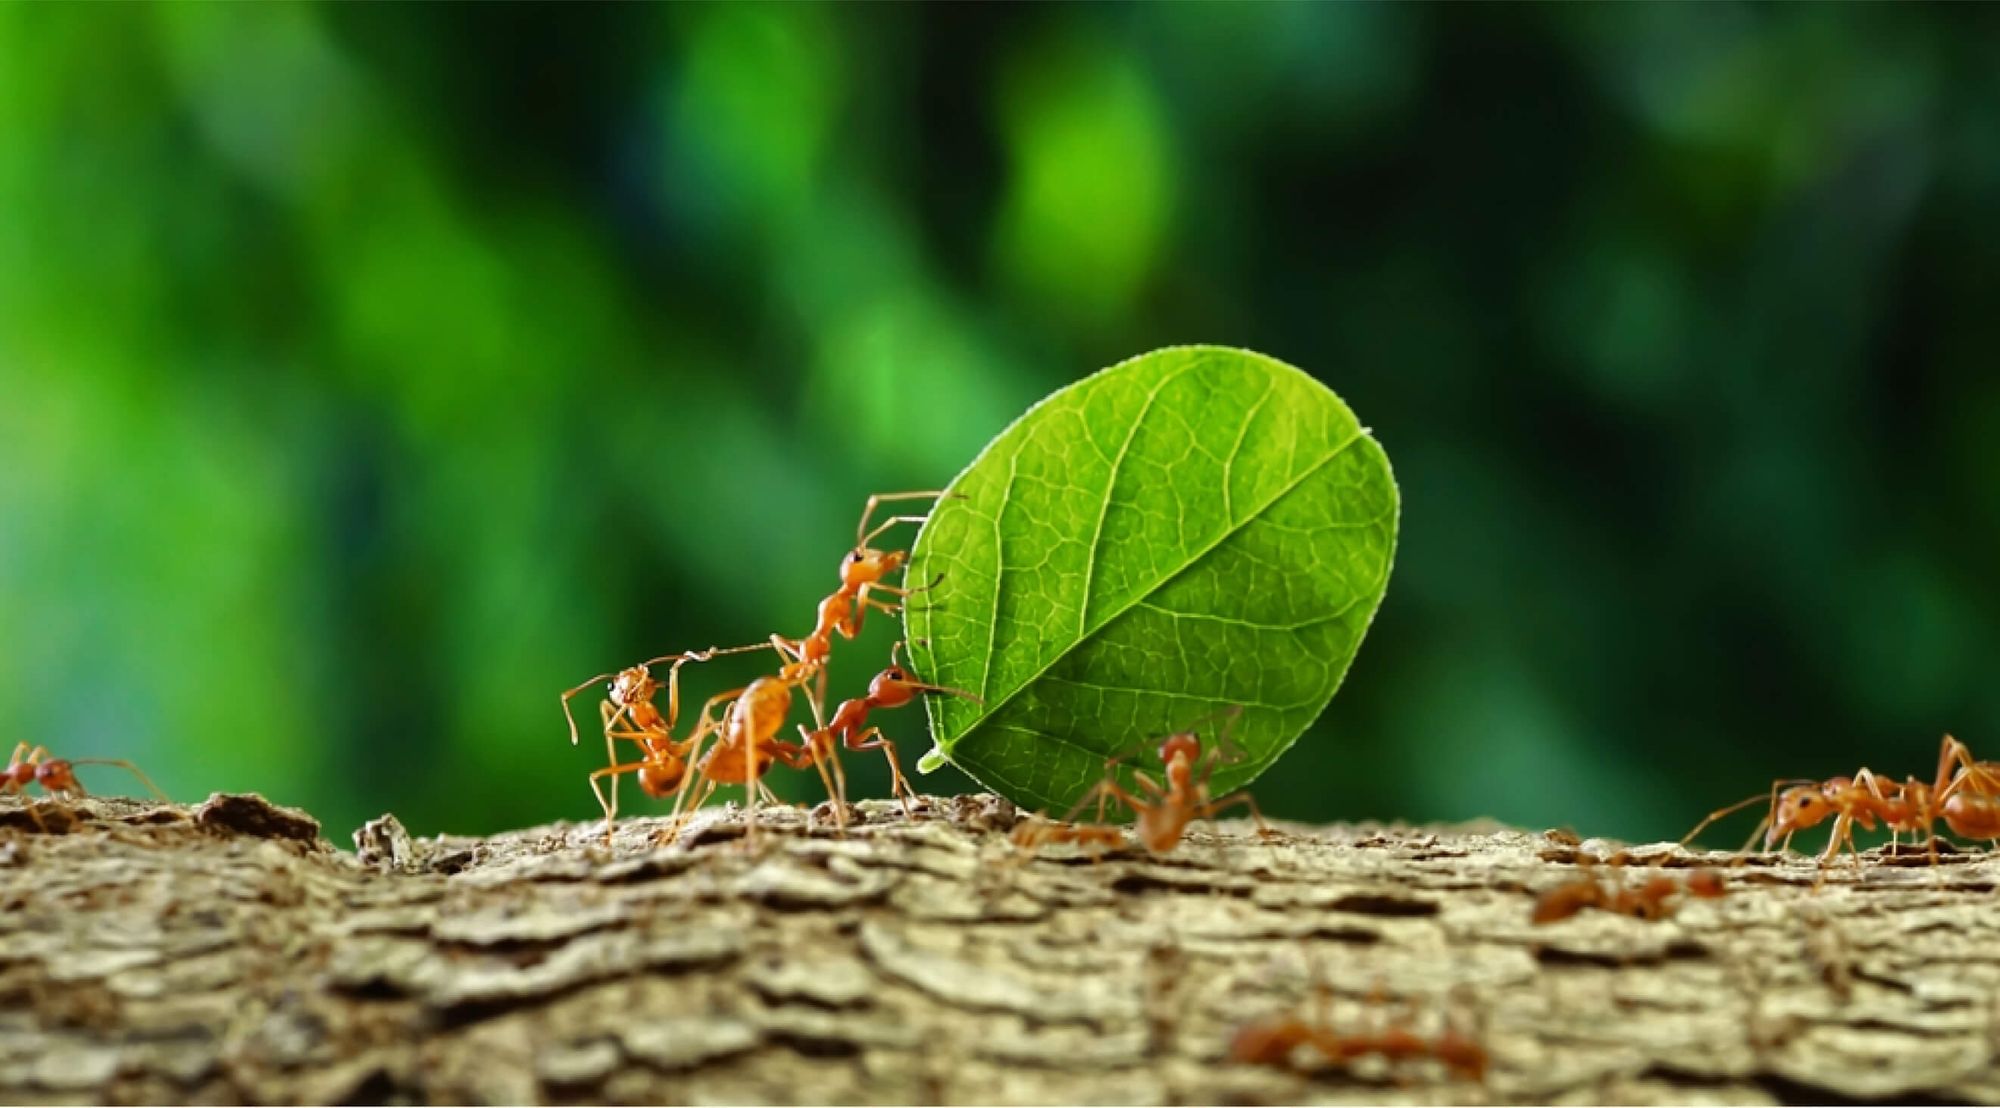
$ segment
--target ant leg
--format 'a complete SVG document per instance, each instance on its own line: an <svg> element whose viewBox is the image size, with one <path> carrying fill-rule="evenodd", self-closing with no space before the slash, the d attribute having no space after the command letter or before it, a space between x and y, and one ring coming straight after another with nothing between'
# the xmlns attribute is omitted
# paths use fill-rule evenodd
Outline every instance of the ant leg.
<svg viewBox="0 0 2000 1108"><path fill-rule="evenodd" d="M1148 800L1156 803L1164 799L1168 794L1165 786L1145 772L1136 769L1131 771L1132 776ZM1098 821L1103 819L1104 796L1100 796Z"/></svg>
<svg viewBox="0 0 2000 1108"><path fill-rule="evenodd" d="M1137 817L1156 809L1158 805L1127 791L1112 778L1100 783L1099 788L1113 800L1124 805Z"/></svg>
<svg viewBox="0 0 2000 1108"><path fill-rule="evenodd" d="M1686 849L1700 833L1715 822L1747 807L1762 799L1769 799L1771 812L1776 810L1776 788L1785 781L1774 781L1769 793L1755 795L1710 813L1679 841L1678 845ZM1754 842L1756 837L1770 821L1768 814L1752 833L1750 841ZM1749 844L1745 844L1742 852L1748 850Z"/></svg>
<svg viewBox="0 0 2000 1108"><path fill-rule="evenodd" d="M607 764L615 765L619 760L613 739L616 720L627 711L624 706L614 706L608 698L600 703L600 714L602 719L607 751ZM615 817L617 806L618 776L613 775L611 787L611 802L606 808L606 833L608 841L610 833L610 826ZM599 796L601 806L603 798Z"/></svg>
<svg viewBox="0 0 2000 1108"><path fill-rule="evenodd" d="M834 806L837 831L844 836L846 827L846 797L844 775L840 771L838 759L832 752L830 743L822 744L820 734L808 731L803 725L797 725L802 740L797 748L818 772L829 799ZM781 751L780 758L794 768L804 768ZM832 761L835 776L829 776L827 761Z"/></svg>
<svg viewBox="0 0 2000 1108"><path fill-rule="evenodd" d="M864 585L856 598L858 603L852 625L853 635L845 635L850 639L854 638L861 630L866 610L872 608L890 616L901 614L905 606L900 603L882 600L871 594L878 586Z"/></svg>
<svg viewBox="0 0 2000 1108"><path fill-rule="evenodd" d="M1843 812L1836 817L1830 833L1828 845L1818 859L1817 875L1814 885L1815 892L1822 887L1827 875L1827 868L1831 860L1837 856L1844 836L1851 845L1852 833L1850 816L1847 812Z"/></svg>
<svg viewBox="0 0 2000 1108"><path fill-rule="evenodd" d="M1937 782L1934 792L1940 804L1961 789L1968 787L1978 794L2000 794L2000 775L1992 764L1975 761L1967 745L1947 734L1941 747ZM1957 762L1959 773L1947 780L1950 762Z"/></svg>
<svg viewBox="0 0 2000 1108"><path fill-rule="evenodd" d="M870 531L869 522L874 513L882 504L900 501L922 499L937 500L945 495L943 490L931 491L916 491L873 494L867 500L857 526L857 547L865 547L870 540L896 522L911 522L924 520L927 516L901 516L893 518Z"/></svg>
<svg viewBox="0 0 2000 1108"><path fill-rule="evenodd" d="M1198 811L1198 818L1213 819L1216 814L1228 808L1240 804L1248 808L1260 838L1269 839L1277 836L1277 832L1268 824L1250 793L1245 789L1215 802L1203 805Z"/></svg>
<svg viewBox="0 0 2000 1108"><path fill-rule="evenodd" d="M578 745L579 737L573 715L570 709L570 701L572 697L601 681L612 679L616 675L607 673L595 676L561 694L560 703L568 724L572 746Z"/></svg>
<svg viewBox="0 0 2000 1108"><path fill-rule="evenodd" d="M747 690L748 685L717 694L704 703L696 731L697 735L718 729L723 725L712 717L717 706L734 700Z"/></svg>
<svg viewBox="0 0 2000 1108"><path fill-rule="evenodd" d="M685 759L696 768L695 776L708 784L695 804L698 808L713 793L715 785L701 766L699 746L702 739L718 731L718 726L713 717L713 710L717 703L730 700L744 692L745 688L738 688L711 698L704 706L698 723L694 732L687 741L688 751ZM683 816L684 805L692 790L687 784L678 791L676 802L671 814L677 828ZM714 751L711 747L711 757Z"/></svg>
<svg viewBox="0 0 2000 1108"><path fill-rule="evenodd" d="M928 518L928 514L923 515L897 515L884 520L865 533L858 536L857 548L865 548L883 534L895 526L906 523L923 524Z"/></svg>
<svg viewBox="0 0 2000 1108"><path fill-rule="evenodd" d="M756 746L752 743L744 753L745 784L744 833L744 849L754 853L757 844L758 806L761 792L768 791L764 784Z"/></svg>
<svg viewBox="0 0 2000 1108"><path fill-rule="evenodd" d="M847 790L844 769L836 751L829 747L827 751L827 760L830 764L835 783L840 825L844 829L846 824Z"/></svg>
<svg viewBox="0 0 2000 1108"><path fill-rule="evenodd" d="M803 643L799 640L789 639L775 633L770 636L769 641L773 649L777 652L785 664L797 664L803 662Z"/></svg>
<svg viewBox="0 0 2000 1108"><path fill-rule="evenodd" d="M1108 777L1100 781L1089 790L1060 822L1066 824L1075 823L1078 815L1094 800L1099 803L1097 821L1100 825L1103 821L1103 810L1106 797L1106 790L1115 787L1115 782Z"/></svg>
<svg viewBox="0 0 2000 1108"><path fill-rule="evenodd" d="M1968 772L1973 771L1975 764L1972 760L1968 748L1948 733L1942 741L1933 790L1940 800L1944 799L1946 794L1955 790L1958 781L1966 779ZM1961 769L1955 778L1951 774L1951 767L1955 760Z"/></svg>
<svg viewBox="0 0 2000 1108"><path fill-rule="evenodd" d="M681 804L688 796L697 790L687 784L680 790L674 813L670 816L670 820L666 833L669 838L677 840L687 820L698 810L710 800L718 787L715 781L704 777L700 784L699 795L684 814L681 810Z"/></svg>
<svg viewBox="0 0 2000 1108"><path fill-rule="evenodd" d="M941 582L945 574L941 571L927 583L921 586L909 587L896 586L878 582L871 582L863 589L882 592L901 598L905 598L931 590Z"/></svg>
<svg viewBox="0 0 2000 1108"><path fill-rule="evenodd" d="M858 735L850 735L845 741L846 748L856 751L882 749L892 771L892 792L902 804L906 819L915 820L915 815L910 798L911 789L901 770L894 744L882 734L879 728L871 727Z"/></svg>
<svg viewBox="0 0 2000 1108"><path fill-rule="evenodd" d="M605 814L605 840L607 844L611 841L618 808L616 784L619 777L628 773L637 772L649 764L643 761L611 765L593 772L589 777L589 783ZM598 781L605 777L610 777L613 783L609 801Z"/></svg>
<svg viewBox="0 0 2000 1108"><path fill-rule="evenodd" d="M36 826L39 833L45 835L51 832L40 811L40 805L27 795L24 788L19 794L22 798L23 808L27 813Z"/></svg>
<svg viewBox="0 0 2000 1108"><path fill-rule="evenodd" d="M815 729L825 729L824 706L827 672L823 665L808 667L805 662L803 642L773 634L770 638L771 645L785 662L781 670L781 676L806 692L807 700L815 721ZM808 689L804 683L813 679L814 685Z"/></svg>

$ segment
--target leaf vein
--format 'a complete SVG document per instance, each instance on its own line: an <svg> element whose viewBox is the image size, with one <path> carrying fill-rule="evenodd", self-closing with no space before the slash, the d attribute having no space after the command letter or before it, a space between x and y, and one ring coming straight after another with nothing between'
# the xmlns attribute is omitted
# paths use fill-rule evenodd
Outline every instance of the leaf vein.
<svg viewBox="0 0 2000 1108"><path fill-rule="evenodd" d="M1086 628L1068 648L1060 651L1033 674L997 699L991 696L988 684L982 679L981 695L991 707L973 720L972 727L990 719L1024 689L1047 677L1051 669L1076 647L1151 594L1156 592L1177 577L1199 565L1203 559L1259 515L1279 502L1355 445L1368 437L1365 431L1357 428L1354 433L1293 479L1239 523L1232 522L1208 545L1192 554L1179 569L1158 581L1095 626ZM990 627L987 672L990 673L993 632Z"/></svg>
<svg viewBox="0 0 2000 1108"><path fill-rule="evenodd" d="M1263 395L1250 407L1233 443L1228 456L1224 462L1222 486L1224 513L1225 518L1234 521L1233 500L1233 473L1235 463L1240 456L1250 428L1265 405L1277 391L1276 382L1268 382Z"/></svg>
<svg viewBox="0 0 2000 1108"><path fill-rule="evenodd" d="M1117 490L1119 475L1133 443L1159 395L1168 385L1186 374L1186 368L1162 377L1148 393L1119 448L1117 455L1113 458L1085 562L1085 571L1079 613L1079 639L1087 633L1094 583L1104 524Z"/></svg>

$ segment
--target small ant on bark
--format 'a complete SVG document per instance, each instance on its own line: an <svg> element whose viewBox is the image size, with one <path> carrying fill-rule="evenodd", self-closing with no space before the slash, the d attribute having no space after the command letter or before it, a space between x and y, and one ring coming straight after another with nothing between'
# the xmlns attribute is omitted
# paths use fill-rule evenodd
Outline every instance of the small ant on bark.
<svg viewBox="0 0 2000 1108"><path fill-rule="evenodd" d="M1122 827L1106 824L1056 822L1038 817L1031 817L1015 827L1009 837L1014 846L1025 851L1033 851L1044 845L1072 844L1098 855L1123 847L1126 833Z"/></svg>
<svg viewBox="0 0 2000 1108"><path fill-rule="evenodd" d="M1176 732L1158 740L1156 753L1163 770L1165 785L1137 769L1130 774L1140 787L1137 793L1122 787L1115 774L1123 756L1115 756L1106 762L1105 775L1064 818L1064 824L1075 824L1076 816L1095 800L1097 806L1097 827L1103 827L1106 803L1116 800L1136 816L1135 832L1141 844L1154 854L1168 854L1179 844L1192 821L1212 818L1223 810L1240 805L1247 807L1262 839L1275 837L1248 791L1240 791L1218 800L1210 800L1209 782L1217 767L1235 759L1228 737L1243 709L1234 706L1219 713L1225 720L1221 733L1206 750L1195 730ZM1028 830L1026 825L1016 831L1016 842L1032 846L1036 842L1071 841L1102 841L1101 832L1081 830L1089 824L1061 834Z"/></svg>
<svg viewBox="0 0 2000 1108"><path fill-rule="evenodd" d="M820 770L823 782L829 765L834 779L826 784L836 804L837 820L845 827L846 783L837 752L837 744L851 751L882 749L891 769L894 795L900 800L907 816L913 816L910 799L912 791L901 770L894 743L867 722L872 710L903 707L920 695L951 695L982 703L979 697L962 690L925 683L914 679L898 659L903 643L892 645L890 665L871 680L867 695L842 702L829 723L815 732L799 725L802 744Z"/></svg>
<svg viewBox="0 0 2000 1108"><path fill-rule="evenodd" d="M106 765L120 767L132 773L158 801L166 802L170 799L134 764L128 760L99 758L55 759L44 746L32 746L25 741L18 743L0 777L0 795L24 795L29 784L38 785L52 797L84 797L90 795L74 774L74 767L81 765Z"/></svg>
<svg viewBox="0 0 2000 1108"><path fill-rule="evenodd" d="M1231 1040L1230 1057L1235 1062L1289 1068L1299 1047L1309 1047L1330 1063L1346 1066L1363 1057L1377 1056L1392 1064L1429 1058L1438 1062L1454 1077L1484 1084L1491 1058L1477 1035L1467 1030L1457 1018L1447 1014L1444 1027L1435 1037L1424 1037L1409 1029L1407 1012L1402 1021L1383 1024L1372 1030L1345 1033L1330 1027L1324 1016L1324 991L1320 990L1322 1014L1310 1020L1294 1015L1266 1018L1244 1025Z"/></svg>
<svg viewBox="0 0 2000 1108"><path fill-rule="evenodd" d="M132 773L158 801L169 802L169 798L134 764L128 760L100 758L60 759L52 758L46 747L23 742L17 743L4 770L0 770L0 796L19 795L24 797L29 786L39 786L49 797L57 799L80 798L90 795L75 774L75 767L82 765L104 765L120 767ZM47 830L38 813L30 806L27 811L38 827Z"/></svg>
<svg viewBox="0 0 2000 1108"><path fill-rule="evenodd" d="M1570 918L1587 909L1601 910L1642 920L1661 920L1673 915L1683 897L1711 899L1726 895L1722 875L1708 870L1698 870L1681 881L1661 873L1649 876L1636 888L1608 884L1596 875L1588 875L1551 889L1538 898L1531 916L1533 924L1547 924Z"/></svg>
<svg viewBox="0 0 2000 1108"><path fill-rule="evenodd" d="M561 701L573 746L580 741L570 706L571 698L601 681L609 680L607 698L599 704L609 765L590 774L590 784L605 814L605 835L608 842L612 835L618 810L618 779L625 774L635 774L644 793L659 800L676 794L685 786L689 757L702 738L700 730L683 741L672 736L679 715L679 675L681 667L691 661L707 661L719 655L742 653L769 648L761 643L742 647L710 649L657 657L613 673L599 674L562 693ZM671 660L666 686L669 698L664 716L653 701L661 685L653 678L650 666ZM615 739L639 742L643 756L638 761L619 763ZM607 777L611 783L609 800L599 783Z"/></svg>

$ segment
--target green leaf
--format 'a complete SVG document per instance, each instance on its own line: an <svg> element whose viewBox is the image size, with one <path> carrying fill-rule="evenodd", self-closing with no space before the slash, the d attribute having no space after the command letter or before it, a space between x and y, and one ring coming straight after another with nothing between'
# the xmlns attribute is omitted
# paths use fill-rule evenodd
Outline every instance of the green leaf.
<svg viewBox="0 0 2000 1108"><path fill-rule="evenodd" d="M1337 689L1384 594L1394 553L1399 503L1386 455L1336 395L1298 369L1259 354L1213 346L1158 350L1109 368L1048 397L1000 435L952 484L917 538L907 580L939 584L913 598L905 622L916 671L930 681L977 693L983 704L952 697L926 698L935 746L918 764L927 773L948 761L1019 805L1062 814L1102 776L1106 758L1236 704L1245 708L1232 736L1243 757L1215 774L1217 793L1248 783L1276 760L1317 717Z"/></svg>

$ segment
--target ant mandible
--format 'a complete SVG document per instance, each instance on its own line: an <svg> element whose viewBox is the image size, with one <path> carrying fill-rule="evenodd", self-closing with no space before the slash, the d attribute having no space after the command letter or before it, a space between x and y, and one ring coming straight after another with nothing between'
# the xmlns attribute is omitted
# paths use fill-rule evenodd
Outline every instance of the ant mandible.
<svg viewBox="0 0 2000 1108"><path fill-rule="evenodd" d="M1194 820L1210 819L1223 810L1240 805L1248 808L1261 838L1275 837L1248 791L1240 791L1218 800L1210 800L1209 782L1216 768L1224 762L1225 752L1231 750L1228 737L1243 709L1232 706L1221 713L1226 720L1220 736L1205 752L1199 736L1192 730L1174 733L1160 740L1156 753L1163 767L1164 785L1146 773L1135 770L1131 773L1141 792L1133 793L1120 785L1114 773L1121 758L1107 759L1105 777L1085 795L1063 822L1072 823L1085 806L1096 800L1098 824L1103 823L1105 804L1113 799L1135 813L1138 840L1153 854L1171 853Z"/></svg>
<svg viewBox="0 0 2000 1108"><path fill-rule="evenodd" d="M605 814L605 835L608 842L613 832L618 809L618 780L622 775L634 772L644 793L659 800L676 794L685 783L689 756L702 738L700 731L683 741L673 738L679 710L679 671L689 661L707 661L717 656L768 649L767 643L739 647L710 649L657 657L613 673L599 674L562 693L561 701L573 746L579 742L575 721L570 709L570 698L601 681L609 680L607 698L599 704L609 765L590 774L590 785ZM667 681L668 703L664 716L653 702L660 685L652 676L650 666L672 660ZM643 756L637 761L620 763L614 739L639 742ZM608 801L599 781L608 777L611 783Z"/></svg>
<svg viewBox="0 0 2000 1108"><path fill-rule="evenodd" d="M872 678L866 696L847 700L839 706L830 722L815 732L799 725L804 748L810 752L816 763L830 764L834 778L828 790L836 802L837 819L845 826L846 784L835 742L851 751L882 749L891 769L894 795L900 800L907 816L913 816L910 799L912 791L901 770L894 743L867 722L872 710L904 707L920 694L958 696L976 703L983 703L978 696L963 690L921 682L912 677L899 660L903 642L892 645L890 666Z"/></svg>
<svg viewBox="0 0 2000 1108"><path fill-rule="evenodd" d="M831 653L832 636L837 633L852 642L860 633L870 607L894 616L902 611L902 603L882 600L876 594L886 594L902 599L936 586L942 575L915 589L887 584L885 579L907 565L908 551L876 549L870 545L890 528L903 523L922 523L927 515L894 515L869 529L871 517L882 504L904 500L935 499L946 495L938 490L871 495L857 525L857 541L840 562L841 585L818 605L814 629L799 640L772 635L771 644L803 673L816 679L809 694L816 722L823 724L826 676L824 667Z"/></svg>

